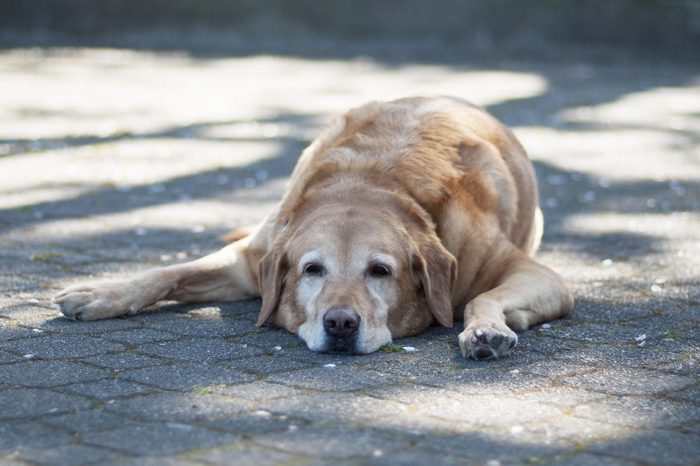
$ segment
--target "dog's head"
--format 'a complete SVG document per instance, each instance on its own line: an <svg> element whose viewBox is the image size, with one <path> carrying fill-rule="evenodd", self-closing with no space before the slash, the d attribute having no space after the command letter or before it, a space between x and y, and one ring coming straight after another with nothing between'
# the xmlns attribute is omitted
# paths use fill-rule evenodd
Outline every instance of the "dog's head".
<svg viewBox="0 0 700 466"><path fill-rule="evenodd" d="M371 353L396 338L418 333L436 321L445 326L452 326L451 294L456 276L456 260L444 247L428 222L423 218L375 205L346 205L335 204L316 207L290 222L259 266L259 281L263 302L257 325L262 325L274 314L275 324L299 335L311 350L325 352Z"/></svg>

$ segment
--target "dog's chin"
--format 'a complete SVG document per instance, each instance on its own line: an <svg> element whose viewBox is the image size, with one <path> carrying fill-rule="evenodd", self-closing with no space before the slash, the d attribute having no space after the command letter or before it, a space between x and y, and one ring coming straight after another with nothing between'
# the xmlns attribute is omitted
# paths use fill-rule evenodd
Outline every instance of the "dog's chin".
<svg viewBox="0 0 700 466"><path fill-rule="evenodd" d="M362 354L357 345L357 338L352 337L350 338L339 338L327 337L322 347L318 352L337 354Z"/></svg>

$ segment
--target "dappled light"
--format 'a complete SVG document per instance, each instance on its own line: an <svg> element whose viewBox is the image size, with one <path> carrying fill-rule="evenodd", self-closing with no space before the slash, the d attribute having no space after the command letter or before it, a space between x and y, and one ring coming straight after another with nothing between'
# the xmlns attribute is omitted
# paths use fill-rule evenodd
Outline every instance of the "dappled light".
<svg viewBox="0 0 700 466"><path fill-rule="evenodd" d="M81 47L0 50L1 107L6 114L0 129L0 396L0 460L40 461L51 447L79 453L98 462L171 460L179 464L393 464L580 464L617 463L691 464L700 458L697 437L697 387L700 245L700 71L693 64L635 61L632 72L595 59L585 62L482 59L383 60L381 56L232 55ZM60 317L49 300L60 288L86 279L123 278L153 267L194 259L221 247L221 234L261 221L282 196L297 157L325 125L348 108L376 99L439 94L460 96L483 106L510 126L529 152L537 174L546 230L538 259L560 273L576 295L577 305L569 317L524 331L509 358L483 362L463 359L456 344L461 322L451 329L435 327L365 356L311 353L295 335L269 327L255 327L260 300L182 306L170 301L132 318L76 323Z"/></svg>

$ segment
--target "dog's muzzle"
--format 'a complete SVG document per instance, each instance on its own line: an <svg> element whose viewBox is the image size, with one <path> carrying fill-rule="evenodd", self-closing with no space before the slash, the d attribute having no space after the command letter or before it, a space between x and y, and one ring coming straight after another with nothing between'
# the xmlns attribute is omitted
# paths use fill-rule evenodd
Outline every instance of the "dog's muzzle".
<svg viewBox="0 0 700 466"><path fill-rule="evenodd" d="M360 325L361 318L355 310L350 308L345 308L335 307L330 309L324 314L323 321L324 329L327 336L327 352L356 352L356 341Z"/></svg>

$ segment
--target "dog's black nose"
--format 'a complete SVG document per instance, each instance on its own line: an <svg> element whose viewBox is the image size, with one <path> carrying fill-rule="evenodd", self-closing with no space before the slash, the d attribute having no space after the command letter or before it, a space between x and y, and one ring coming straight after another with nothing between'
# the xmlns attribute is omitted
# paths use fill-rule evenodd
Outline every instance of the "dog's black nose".
<svg viewBox="0 0 700 466"><path fill-rule="evenodd" d="M323 319L324 323L324 328L327 334L336 337L345 337L353 335L359 327L361 318L355 310L348 308L332 308L326 312Z"/></svg>

